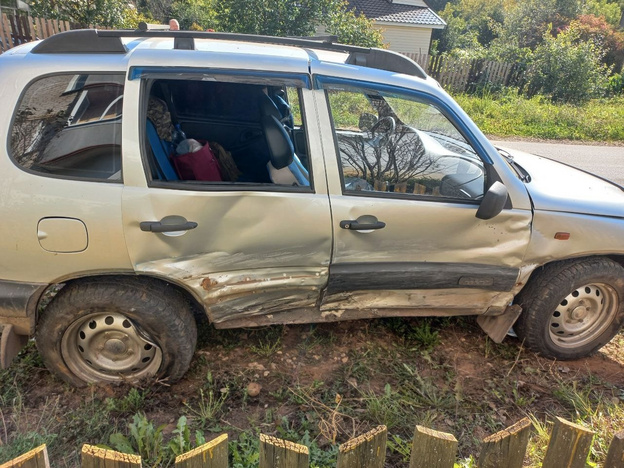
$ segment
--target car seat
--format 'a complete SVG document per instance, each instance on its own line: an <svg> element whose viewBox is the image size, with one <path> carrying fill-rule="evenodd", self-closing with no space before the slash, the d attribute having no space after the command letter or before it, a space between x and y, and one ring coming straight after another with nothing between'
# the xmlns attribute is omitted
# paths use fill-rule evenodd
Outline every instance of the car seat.
<svg viewBox="0 0 624 468"><path fill-rule="evenodd" d="M155 125L150 119L146 119L146 133L154 158L156 171L160 180L180 180L168 156L173 152L173 143L160 139Z"/></svg>
<svg viewBox="0 0 624 468"><path fill-rule="evenodd" d="M289 185L309 186L309 175L307 170L301 163L294 151L293 144L280 120L274 115L265 115L261 121L262 127L269 152L270 160L267 164L267 168L271 178L274 184Z"/></svg>
<svg viewBox="0 0 624 468"><path fill-rule="evenodd" d="M294 125L294 119L291 110L290 105L285 101L283 97L278 94L271 96L263 93L260 97L260 109L263 116L272 115L276 117L285 127L288 133L292 132Z"/></svg>

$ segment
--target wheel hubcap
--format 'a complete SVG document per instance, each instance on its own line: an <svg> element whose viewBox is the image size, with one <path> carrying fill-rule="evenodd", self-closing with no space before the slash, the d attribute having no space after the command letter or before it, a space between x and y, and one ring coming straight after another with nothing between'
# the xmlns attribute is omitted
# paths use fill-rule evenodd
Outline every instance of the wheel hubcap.
<svg viewBox="0 0 624 468"><path fill-rule="evenodd" d="M109 381L134 381L156 373L162 361L162 353L160 349L150 337L122 314L116 313L100 313L89 315L78 320L69 326L62 339L61 348L63 357L67 365L77 376L88 382Z"/></svg>
<svg viewBox="0 0 624 468"><path fill-rule="evenodd" d="M552 340L559 346L569 348L579 347L591 342L601 335L611 323L617 312L619 304L617 294L613 288L606 284L599 283L584 285L574 290L563 299L552 314L549 324L549 333Z"/></svg>

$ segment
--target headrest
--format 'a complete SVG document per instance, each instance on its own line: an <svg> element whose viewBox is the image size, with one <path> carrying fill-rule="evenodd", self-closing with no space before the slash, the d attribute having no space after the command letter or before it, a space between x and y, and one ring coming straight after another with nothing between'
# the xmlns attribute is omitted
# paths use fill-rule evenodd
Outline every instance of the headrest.
<svg viewBox="0 0 624 468"><path fill-rule="evenodd" d="M286 131L280 121L274 115L266 115L261 120L263 130L269 151L269 154L272 165L277 169L281 169L292 163L294 154L294 147Z"/></svg>
<svg viewBox="0 0 624 468"><path fill-rule="evenodd" d="M280 111L274 102L269 96L265 94L261 94L259 100L259 104L262 116L275 116L279 121L282 117Z"/></svg>

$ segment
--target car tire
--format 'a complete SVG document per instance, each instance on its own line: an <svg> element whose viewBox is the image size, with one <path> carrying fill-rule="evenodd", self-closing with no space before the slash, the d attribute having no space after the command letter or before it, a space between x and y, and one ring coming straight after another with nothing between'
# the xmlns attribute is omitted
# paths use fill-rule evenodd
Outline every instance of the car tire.
<svg viewBox="0 0 624 468"><path fill-rule="evenodd" d="M609 342L618 332L624 321L624 268L614 261L602 256L588 259L578 259L550 264L543 267L534 273L528 284L517 297L516 302L524 309L513 329L526 346L546 357L562 360L571 360L585 357L595 352Z"/></svg>
<svg viewBox="0 0 624 468"><path fill-rule="evenodd" d="M89 383L103 383L124 382L135 384L145 379L156 378L172 382L181 378L188 369L193 356L197 338L196 324L191 311L191 305L181 292L174 287L152 279L131 277L102 277L97 279L79 280L67 285L61 290L44 311L37 325L36 344L48 369L64 380L76 386L83 386Z"/></svg>

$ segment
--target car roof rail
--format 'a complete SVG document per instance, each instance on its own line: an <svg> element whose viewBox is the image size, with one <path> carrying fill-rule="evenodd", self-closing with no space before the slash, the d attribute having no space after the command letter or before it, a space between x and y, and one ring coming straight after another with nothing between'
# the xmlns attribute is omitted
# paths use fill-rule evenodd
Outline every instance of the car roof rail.
<svg viewBox="0 0 624 468"><path fill-rule="evenodd" d="M292 46L310 49L325 50L348 53L347 63L377 69L410 75L425 79L427 75L417 63L406 56L389 50L348 45L335 43L336 36L308 37L280 37L217 32L150 30L147 24L145 30L97 30L93 29L75 30L58 33L42 41L31 50L34 54L59 54L63 53L78 54L94 53L111 54L125 54L129 51L120 38L174 38L174 49L195 50L195 39L221 40Z"/></svg>

